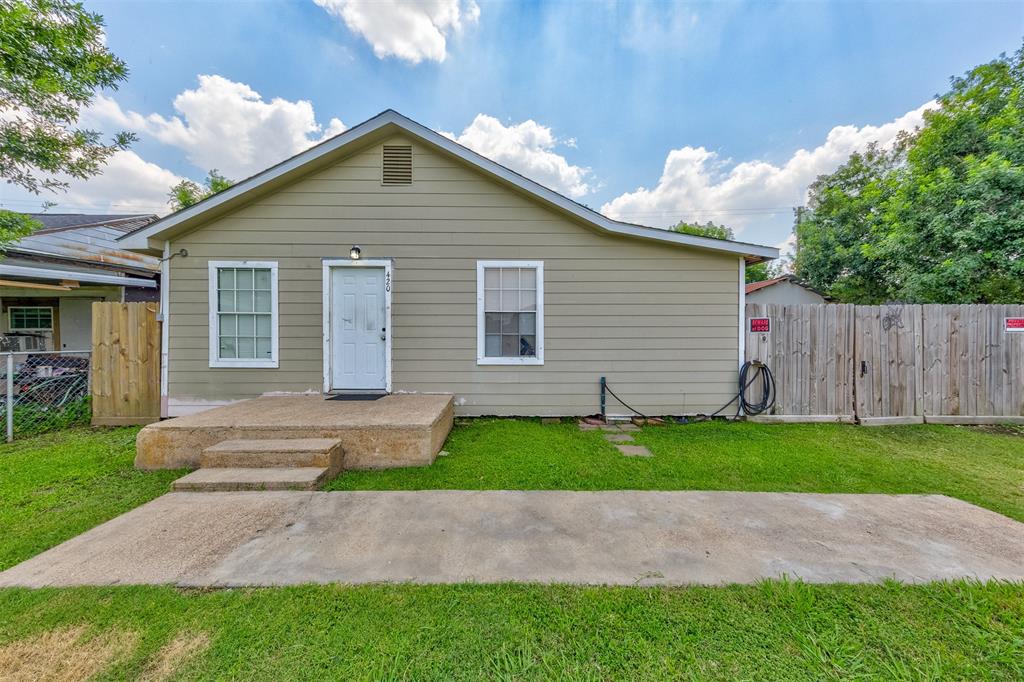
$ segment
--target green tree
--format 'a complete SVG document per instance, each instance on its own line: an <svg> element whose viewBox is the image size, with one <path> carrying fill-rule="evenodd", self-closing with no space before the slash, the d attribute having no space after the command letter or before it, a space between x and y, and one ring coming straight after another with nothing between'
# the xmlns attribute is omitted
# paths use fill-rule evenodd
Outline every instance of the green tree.
<svg viewBox="0 0 1024 682"><path fill-rule="evenodd" d="M766 280L777 276L777 269L773 261L767 261L751 265L747 265L745 269L745 282L748 283Z"/></svg>
<svg viewBox="0 0 1024 682"><path fill-rule="evenodd" d="M100 132L77 127L80 110L90 104L99 90L117 88L127 77L127 66L104 46L103 21L100 15L85 11L81 4L62 0L0 0L0 178L34 193L63 191L69 185L64 178L84 179L100 173L107 159L116 151L127 148L134 138L129 132L118 132L109 143L103 143ZM22 214L0 210L0 247L30 233L38 224Z"/></svg>
<svg viewBox="0 0 1024 682"><path fill-rule="evenodd" d="M873 143L862 153L854 153L846 163L830 175L820 176L809 188L808 210L795 226L798 247L794 267L797 276L814 288L827 292L840 301L865 304L882 302L890 296L882 261L874 256L873 248L885 230L882 206L893 193L893 171L903 163L908 136L902 136L891 149L883 149Z"/></svg>
<svg viewBox="0 0 1024 682"><path fill-rule="evenodd" d="M191 206L207 198L232 186L235 182L228 179L213 168L204 180L202 185L189 179L183 180L171 188L169 194L169 203L175 211Z"/></svg>
<svg viewBox="0 0 1024 682"><path fill-rule="evenodd" d="M735 237L732 229L725 226L716 224L710 221L704 224L692 223L681 221L671 229L677 232L693 235L728 240L733 240Z"/></svg>
<svg viewBox="0 0 1024 682"><path fill-rule="evenodd" d="M925 124L907 154L907 163L893 198L885 205L889 230L872 255L893 264L890 285L899 297L920 302L1024 302L1024 97L1024 47L1014 55L975 68L964 77L952 79L952 90L939 97L939 109L926 113Z"/></svg>
<svg viewBox="0 0 1024 682"><path fill-rule="evenodd" d="M677 232L698 236L709 237L718 239L733 240L735 236L733 230L726 226L716 224L710 221L704 224L681 221L671 229ZM774 276L775 269L772 263L765 262L752 265L748 265L746 269L746 276L745 281L748 283L768 279Z"/></svg>
<svg viewBox="0 0 1024 682"><path fill-rule="evenodd" d="M903 137L889 149L874 147L855 155L833 174L820 177L810 188L809 216L797 227L799 246L796 262L797 275L842 301L871 303L889 300L928 303L995 303L1024 301L1024 93L1024 47L1016 53L974 68L963 77L952 78L949 91L937 97L938 107L925 113L923 128Z"/></svg>

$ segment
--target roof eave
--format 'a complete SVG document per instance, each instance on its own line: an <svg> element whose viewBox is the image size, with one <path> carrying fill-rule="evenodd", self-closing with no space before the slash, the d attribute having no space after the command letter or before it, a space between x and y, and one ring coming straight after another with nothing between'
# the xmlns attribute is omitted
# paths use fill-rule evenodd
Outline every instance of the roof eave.
<svg viewBox="0 0 1024 682"><path fill-rule="evenodd" d="M779 250L773 247L702 237L615 221L525 177L392 110L388 110L340 134L198 203L121 237L127 250L149 253L160 253L163 242L187 230L201 220L213 218L245 200L285 182L300 169L324 160L339 150L366 138L386 127L393 126L447 152L556 208L609 233L742 256L752 263L779 257Z"/></svg>

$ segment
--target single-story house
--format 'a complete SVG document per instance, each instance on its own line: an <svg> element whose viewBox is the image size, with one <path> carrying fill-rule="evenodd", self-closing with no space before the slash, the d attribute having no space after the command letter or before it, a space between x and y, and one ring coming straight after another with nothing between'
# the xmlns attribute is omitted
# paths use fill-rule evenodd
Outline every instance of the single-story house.
<svg viewBox="0 0 1024 682"><path fill-rule="evenodd" d="M0 347L4 351L85 351L91 348L91 304L96 301L136 301L159 300L159 258L126 250L117 240L126 233L157 220L155 215L106 215L41 213L29 215L43 226L32 234L6 247L0 266Z"/></svg>
<svg viewBox="0 0 1024 682"><path fill-rule="evenodd" d="M770 304L818 304L831 302L831 298L803 282L791 273L772 279L748 283L745 294L747 303Z"/></svg>
<svg viewBox="0 0 1024 682"><path fill-rule="evenodd" d="M742 356L745 265L777 257L776 248L677 233L612 220L518 174L393 111L389 110L199 203L121 237L123 248L162 257L163 381L164 416L177 416L264 394L326 394L346 391L452 393L459 415L583 415L598 412L600 376L623 399L649 414L687 414L714 410L734 396ZM611 402L608 413L630 413Z"/></svg>

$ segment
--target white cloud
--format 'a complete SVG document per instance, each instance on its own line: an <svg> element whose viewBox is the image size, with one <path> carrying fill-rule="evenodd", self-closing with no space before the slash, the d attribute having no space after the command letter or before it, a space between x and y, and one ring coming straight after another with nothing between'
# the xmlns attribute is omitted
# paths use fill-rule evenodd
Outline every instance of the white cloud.
<svg viewBox="0 0 1024 682"><path fill-rule="evenodd" d="M782 259L791 259L795 257L795 253L797 242L796 234L794 232L790 232L786 239L774 245L779 251Z"/></svg>
<svg viewBox="0 0 1024 682"><path fill-rule="evenodd" d="M174 173L153 163L144 160L131 150L114 153L105 166L102 173L87 180L74 182L66 194L55 199L59 205L66 204L120 212L167 212L168 190L183 179Z"/></svg>
<svg viewBox="0 0 1024 682"><path fill-rule="evenodd" d="M258 172L344 130L344 124L337 118L332 119L325 129L317 123L312 103L306 100L291 101L280 98L265 101L260 94L247 85L214 75L200 75L198 88L184 91L174 99L174 108L181 115L165 118L157 114L143 115L132 111L124 112L112 98L99 97L88 115L104 123L136 131L183 150L191 163L203 170L215 168L236 181Z"/></svg>
<svg viewBox="0 0 1024 682"><path fill-rule="evenodd" d="M615 219L666 227L682 219L704 222L708 220L726 224L739 233L749 228L753 233L742 238L760 241L780 241L793 220L788 208L805 203L807 187L818 175L831 172L844 162L852 152L864 149L872 140L884 145L891 144L900 131L908 131L922 124L924 111L935 106L932 101L883 125L859 127L848 125L834 127L821 145L811 150L799 149L782 166L758 160L738 162L719 158L718 154L703 147L686 146L669 152L658 184L650 189L643 187L623 194L602 206L601 212Z"/></svg>
<svg viewBox="0 0 1024 682"><path fill-rule="evenodd" d="M216 168L231 179L241 180L345 130L343 123L335 117L325 126L318 125L312 104L304 100L293 101L277 98L268 101L247 85L214 75L200 75L198 88L182 91L173 102L178 115L167 118L155 113L145 114L124 110L114 99L100 95L82 115L80 125L101 130L126 129L138 133L142 141L155 140L180 150L197 169L196 176L202 178L207 170ZM36 196L9 185L0 189L0 203L15 210L37 210L44 200L57 201L59 209L84 210L166 212L169 188L181 180L181 176L142 158L134 150L115 153L99 175L87 180L68 179L68 192Z"/></svg>
<svg viewBox="0 0 1024 682"><path fill-rule="evenodd" d="M460 33L465 27L478 21L480 10L475 0L313 0L330 14L343 20L348 29L361 36L372 46L374 53L378 58L395 57L415 64L425 60L443 62L447 55L447 40L451 35Z"/></svg>
<svg viewBox="0 0 1024 682"><path fill-rule="evenodd" d="M54 201L56 205L51 212L89 212L164 213L170 211L167 203L169 189L183 178L159 165L145 161L132 150L113 153L101 173L86 180L61 178L69 182L68 191L55 193L47 192L36 195L8 184L0 190L0 206L13 210L31 212L41 211L43 201Z"/></svg>
<svg viewBox="0 0 1024 682"><path fill-rule="evenodd" d="M478 114L469 126L458 135L442 132L446 136L486 157L503 165L549 188L575 198L581 197L595 189L589 181L591 169L570 164L565 157L554 151L557 146L575 147L575 140L571 138L563 141L556 138L551 128L530 120L506 126L497 119L488 115Z"/></svg>

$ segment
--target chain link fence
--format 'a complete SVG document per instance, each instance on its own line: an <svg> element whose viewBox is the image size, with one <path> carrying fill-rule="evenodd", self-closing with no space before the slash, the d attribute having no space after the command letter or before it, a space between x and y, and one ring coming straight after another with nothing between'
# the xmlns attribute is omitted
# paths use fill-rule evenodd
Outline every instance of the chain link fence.
<svg viewBox="0 0 1024 682"><path fill-rule="evenodd" d="M91 418L90 392L92 363L90 351L24 351L0 353L0 389L2 401L0 412L4 417L6 441L77 425L88 425Z"/></svg>

